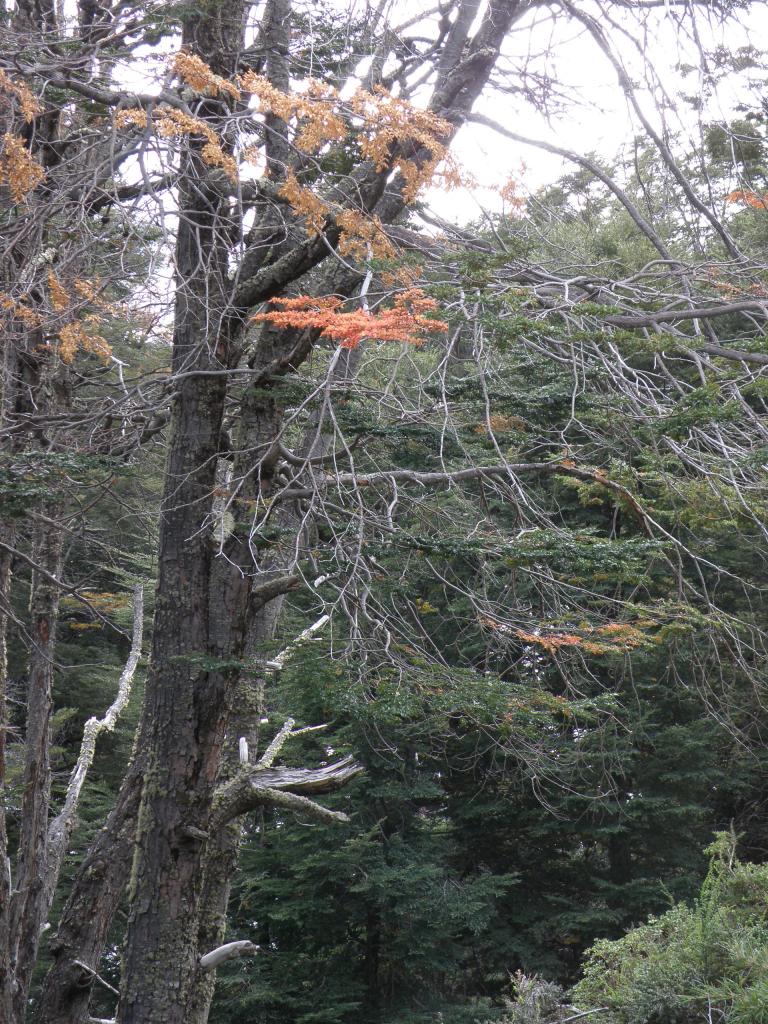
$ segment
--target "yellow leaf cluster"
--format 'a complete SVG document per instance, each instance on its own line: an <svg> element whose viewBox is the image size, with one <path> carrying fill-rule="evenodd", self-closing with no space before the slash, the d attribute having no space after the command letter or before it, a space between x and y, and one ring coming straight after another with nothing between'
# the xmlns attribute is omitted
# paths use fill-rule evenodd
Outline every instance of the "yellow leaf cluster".
<svg viewBox="0 0 768 1024"><path fill-rule="evenodd" d="M57 312L64 312L69 309L71 302L69 294L52 268L48 273L48 284L52 308Z"/></svg>
<svg viewBox="0 0 768 1024"><path fill-rule="evenodd" d="M261 113L273 115L288 123L293 117L299 122L299 129L294 141L297 148L307 153L314 153L330 142L342 141L348 133L347 126L339 108L339 99L337 90L314 79L309 79L304 92L289 95L277 89L264 77L250 70L240 79L243 89L258 100Z"/></svg>
<svg viewBox="0 0 768 1024"><path fill-rule="evenodd" d="M356 210L345 210L337 215L336 222L342 230L338 247L341 254L364 260L368 258L391 259L396 255L395 249L385 232L383 225L379 218L366 215Z"/></svg>
<svg viewBox="0 0 768 1024"><path fill-rule="evenodd" d="M310 233L318 234L322 232L327 218L335 213L336 224L341 228L339 247L340 254L363 260L371 258L390 259L395 257L396 251L386 234L382 223L378 217L368 215L358 210L346 209L336 212L313 191L300 185L292 170L277 193L288 202L296 215L303 218Z"/></svg>
<svg viewBox="0 0 768 1024"><path fill-rule="evenodd" d="M391 166L402 174L406 202L414 200L420 189L438 174L445 188L465 183L459 170L447 153L446 141L453 130L450 123L429 111L422 110L378 86L372 91L359 90L349 99L343 99L335 88L313 79L306 80L300 90L290 94L277 89L263 76L249 70L233 84L215 73L198 57L183 50L172 57L172 68L179 78L200 93L256 99L259 113L295 123L293 145L303 153L316 153L330 143L342 142L353 132L364 159L373 161L379 172ZM387 259L395 254L378 221L359 211L334 211L315 193L301 185L291 171L278 192L305 221L309 233L320 233L330 212L336 212L341 229L340 252L353 256L375 255ZM152 117L158 136L172 138L196 135L205 139L201 157L211 166L221 167L234 181L238 175L235 161L223 148L220 140L208 123L175 108L161 107ZM142 110L121 110L115 117L117 127L147 127L147 113ZM395 148L410 145L420 150L418 159L395 155ZM246 148L241 155L246 161L255 159L252 149Z"/></svg>
<svg viewBox="0 0 768 1024"><path fill-rule="evenodd" d="M0 70L0 93L14 98L18 104L20 110L25 121L29 123L42 112L42 108L38 100L25 83L14 82L4 71Z"/></svg>
<svg viewBox="0 0 768 1024"><path fill-rule="evenodd" d="M35 189L45 177L45 173L42 167L34 159L25 144L22 138L11 133L6 133L3 138L3 146L0 152L0 180L7 184L14 202L21 203L29 193Z"/></svg>
<svg viewBox="0 0 768 1024"><path fill-rule="evenodd" d="M114 121L117 128L122 129L130 127L147 128L148 120L147 112L140 108L119 109L115 114Z"/></svg>
<svg viewBox="0 0 768 1024"><path fill-rule="evenodd" d="M42 317L36 312L6 293L0 293L0 309L11 314L11 316L17 319L29 330L33 330L39 327L42 322Z"/></svg>
<svg viewBox="0 0 768 1024"><path fill-rule="evenodd" d="M304 219L308 230L313 233L320 233L323 229L325 221L330 212L330 208L312 191L300 185L293 172L289 172L278 194L283 198L287 200L296 214Z"/></svg>
<svg viewBox="0 0 768 1024"><path fill-rule="evenodd" d="M56 330L59 340L58 353L63 362L71 363L78 351L93 353L107 363L112 350L107 342L96 330L103 320L98 313L88 313L80 320L71 319ZM71 317L78 303L51 268L48 273L48 288L51 307L55 313ZM78 278L74 283L74 291L81 301L97 302L97 286L93 283Z"/></svg>
<svg viewBox="0 0 768 1024"><path fill-rule="evenodd" d="M310 78L304 92L289 95L278 90L264 77L248 71L241 80L242 88L258 99L262 113L270 113L288 122L295 117L300 127L293 143L302 152L314 153L330 142L340 142L349 135L348 119L354 121L363 158L374 162L379 172L388 167L395 144L416 143L431 154L429 159L420 163L404 158L395 161L393 166L399 169L405 181L404 195L407 201L412 201L421 187L432 179L440 162L446 163L440 175L446 188L465 183L456 164L448 159L445 141L453 128L448 122L429 111L424 111L378 87L371 92L359 90L346 102L342 101L335 89Z"/></svg>
<svg viewBox="0 0 768 1024"><path fill-rule="evenodd" d="M382 170L386 167L393 143L408 141L417 142L430 151L433 157L440 159L445 154L445 145L441 140L449 137L452 127L450 123L429 111L419 109L403 99L393 96L382 87L376 86L373 93L358 89L351 101L351 109L363 122L364 136L361 147L363 156L375 163L378 170Z"/></svg>
<svg viewBox="0 0 768 1024"><path fill-rule="evenodd" d="M270 113L285 121L289 121L296 111L296 98L277 89L264 77L252 71L247 71L240 80L242 89L257 99L262 113Z"/></svg>
<svg viewBox="0 0 768 1024"><path fill-rule="evenodd" d="M300 121L300 129L295 140L295 145L304 152L315 153L328 143L341 141L346 137L348 130L344 119L334 107L338 100L338 94L336 90L313 79L309 79L306 93L297 97L298 102L296 114Z"/></svg>
<svg viewBox="0 0 768 1024"><path fill-rule="evenodd" d="M111 352L110 346L101 335L89 333L84 324L78 321L73 321L61 327L58 333L59 341L59 355L63 362L71 363L78 351L93 353L105 362L109 360Z"/></svg>
<svg viewBox="0 0 768 1024"><path fill-rule="evenodd" d="M236 181L238 176L237 165L233 157L224 151L221 141L214 130L204 121L176 108L162 106L153 114L153 124L159 138L178 139L193 136L201 137L206 141L200 153L203 159L209 166L222 168L231 180ZM149 122L147 112L139 108L131 108L118 111L115 116L115 125L119 128L135 127L146 128Z"/></svg>
<svg viewBox="0 0 768 1024"><path fill-rule="evenodd" d="M183 50L173 56L171 63L172 69L179 78L197 92L215 97L223 94L228 95L235 100L240 99L240 91L235 84L220 76L215 74L201 58Z"/></svg>

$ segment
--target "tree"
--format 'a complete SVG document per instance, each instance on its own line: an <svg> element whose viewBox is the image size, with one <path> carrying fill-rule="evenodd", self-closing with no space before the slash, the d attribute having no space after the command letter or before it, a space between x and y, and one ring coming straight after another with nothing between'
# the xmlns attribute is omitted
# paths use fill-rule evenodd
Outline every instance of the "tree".
<svg viewBox="0 0 768 1024"><path fill-rule="evenodd" d="M2 305L12 325L4 395L5 429L25 454L37 446L70 452L56 425L73 416L67 381L112 355L97 326L103 295L127 286L109 273L116 238L127 232L134 294L152 301L151 270L169 260L172 298L158 320L171 336L171 370L126 384L116 364L119 404L101 396L80 422L74 443L130 460L162 430L167 448L161 503L152 647L135 753L114 809L75 880L52 947L55 962L39 1002L48 1021L81 1020L111 921L128 880L128 920L120 985L119 1022L206 1021L214 964L245 946L221 948L227 900L239 844L238 815L271 804L330 817L303 795L345 782L350 763L281 773L259 749L267 648L289 593L325 594L346 620L344 650L362 680L385 669L404 678L425 655L442 667L445 635L422 624L415 608L379 598L373 585L382 550L428 566L453 621L464 621L471 668L529 681L548 671L572 685L593 674L591 658L626 657L671 623L722 611L722 628L707 633L708 650L751 680L762 634L746 615L723 612L710 597L715 582L734 576L693 545L679 514L702 479L757 529L749 446L734 493L722 486L729 449L719 431L669 450L685 470L682 498L662 443L644 448L642 473L619 461L607 432L576 421L513 454L499 440L514 423L494 406L503 395L503 345L545 354L642 419L649 406L660 423L719 410L731 378L698 388L695 375L721 376L717 360L763 365L754 342L764 305L755 266L745 259L722 211L698 194L663 135L649 121L598 17L564 4L557 14L581 24L615 70L665 169L697 236L696 257L725 260L739 294L733 301L665 240L626 190L592 161L577 160L608 187L663 262L663 270L632 282L591 271L572 281L562 256L535 263L524 231L476 276L472 263L489 249L488 238L428 239L404 222L407 209L437 174L452 177L447 148L493 76L517 91L536 79L526 57L509 72L501 51L537 4L458 2L399 27L387 23L383 7L356 9L341 43L330 10L317 31L300 5L270 0L262 6L210 3L195 7L82 6L74 26L52 7L20 4L7 16L12 42L2 84L10 124L4 144L5 224L15 257ZM41 531L35 551L39 678L31 671L26 735L30 842L20 846L24 880L48 850L50 673L61 569L60 533ZM44 907L23 912L30 941L23 968L11 953L7 915L0 933L8 1019L22 1020ZM608 538L571 537L560 507L562 489L576 486L583 501L604 506ZM430 323L431 305L399 250L409 249L450 275L443 307ZM434 449L430 464L418 469L394 447L393 436L423 425ZM121 63L144 46L162 81L133 90L121 80ZM655 331L681 355L675 374L652 336L637 367L633 347ZM406 342L387 381L386 357L358 342ZM356 422L349 391L369 387L375 414ZM106 272L99 284L74 272L85 251ZM464 382L460 370L468 336L479 370ZM718 336L713 326L736 316L738 337ZM743 389L734 398L744 416L760 417ZM681 602L669 609L659 593L678 586ZM434 488L428 519L414 495ZM582 578L607 566L610 574L594 587ZM24 560L9 531L2 551ZM152 238L152 217L159 217L167 236ZM464 534L440 535L449 516ZM618 557L609 542L620 532L627 538ZM462 387L472 399L454 415Z"/></svg>
<svg viewBox="0 0 768 1024"><path fill-rule="evenodd" d="M52 38L69 34L53 9L19 7L10 18L24 61L10 72L42 80L56 128L67 127L77 150L111 110L121 142L83 183L81 166L61 160L67 144L36 133L36 119L45 115L9 74L5 90L31 128L32 149L22 134L6 133L4 170L13 206L40 228L55 218L50 203L35 205L35 189L55 189L53 202L66 205L67 174L73 174L78 213L109 217L122 192L113 175L138 150L141 167L148 134L169 140L181 150L170 182L145 180L127 190L132 197L170 183L178 187L172 372L179 388L172 400L153 640L139 750L108 832L112 847L130 815L140 792L120 1019L185 1019L195 980L201 974L198 931L211 931L211 922L200 918L206 895L207 840L226 730L246 641L266 628L261 609L298 583L297 575L279 572L279 558L254 566L246 531L233 530L217 560L207 529L216 482L228 378L244 358L250 311L313 269L341 242L371 244L380 233L379 223L395 219L432 168L488 78L509 25L520 12L515 5L492 5L473 36L471 4L436 39L442 58L430 111L421 113L401 99L360 91L347 109L331 86L291 98L289 75L289 3L268 3L249 54L245 51L243 10L236 8L173 12L160 33L180 29L182 48L173 65L182 85L178 91L132 97L110 79L110 60L93 85L86 74L104 52L127 53L158 26L126 11L84 10L72 36L79 57L73 67L48 54ZM239 458L233 459L239 507L270 497L275 460L262 457L258 475L249 466L252 449L274 448L280 436L282 413L272 393L276 379L299 366L311 349L311 334L265 331L246 364L250 385L242 399ZM230 198L235 169L225 123L246 115L242 87L261 99L267 177L253 195L256 221L248 230L234 226L245 210ZM327 140L340 142L338 157L350 163L349 172L325 171L327 201L316 197L296 178L299 172L316 185L325 168L310 158ZM78 316L59 331L58 351L45 359L53 368L94 344ZM28 979L7 956L16 1017L23 1015ZM71 95L92 105L75 124L64 125L61 111ZM48 282L53 310L69 297L54 271ZM343 114L363 121L347 157ZM376 87L390 44L375 53L369 83ZM9 291L7 310L23 327L30 316ZM48 238L39 233L23 260L32 267ZM41 801L38 820L46 813L47 787L35 781L28 791ZM378 16L371 11L357 28L363 39L375 32ZM340 263L348 288L362 275ZM412 61L402 55L396 77L412 71ZM125 863L127 852L112 850L112 864ZM70 901L82 916L82 893ZM29 705L50 706L45 693ZM235 268L231 261L241 244L246 243ZM113 898L121 879L109 876ZM49 577L58 578L57 567L43 566ZM392 188L385 189L392 171L399 173ZM58 172L46 177L46 162ZM34 159L39 144L44 161ZM233 80L245 68L240 86Z"/></svg>

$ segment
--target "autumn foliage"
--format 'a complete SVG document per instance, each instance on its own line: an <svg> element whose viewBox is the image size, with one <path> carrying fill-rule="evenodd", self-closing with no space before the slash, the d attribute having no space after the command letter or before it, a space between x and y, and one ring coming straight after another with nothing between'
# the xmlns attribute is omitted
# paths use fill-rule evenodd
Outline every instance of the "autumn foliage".
<svg viewBox="0 0 768 1024"><path fill-rule="evenodd" d="M726 201L733 203L743 203L749 206L757 208L768 209L768 193L760 194L751 190L737 190L727 194Z"/></svg>
<svg viewBox="0 0 768 1024"><path fill-rule="evenodd" d="M273 304L282 308L258 314L254 319L285 328L319 330L322 337L338 342L342 348L353 349L364 339L421 344L429 334L447 330L448 324L429 315L436 309L436 302L414 287L396 296L392 307L375 313L363 308L343 313L340 308L344 300L336 296L317 298L306 296L273 299Z"/></svg>

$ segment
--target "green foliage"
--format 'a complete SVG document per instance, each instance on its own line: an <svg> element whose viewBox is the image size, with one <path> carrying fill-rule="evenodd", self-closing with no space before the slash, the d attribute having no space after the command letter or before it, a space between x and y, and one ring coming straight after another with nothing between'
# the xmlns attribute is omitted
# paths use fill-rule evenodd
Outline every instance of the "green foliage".
<svg viewBox="0 0 768 1024"><path fill-rule="evenodd" d="M511 998L504 998L502 1017L498 1018L500 1024L557 1024L571 1016L571 1010L565 1006L565 992L561 986L534 975L530 976L518 971L512 978L513 993Z"/></svg>
<svg viewBox="0 0 768 1024"><path fill-rule="evenodd" d="M716 1016L728 1024L766 1024L768 1013L768 866L739 863L734 856L735 836L720 832L709 850L710 868L699 896L692 906L678 903L663 915L633 929L619 941L599 941L587 954L583 979L572 992L576 1004L586 1007L606 1006L609 1015L601 1018L614 1024L690 1024Z"/></svg>

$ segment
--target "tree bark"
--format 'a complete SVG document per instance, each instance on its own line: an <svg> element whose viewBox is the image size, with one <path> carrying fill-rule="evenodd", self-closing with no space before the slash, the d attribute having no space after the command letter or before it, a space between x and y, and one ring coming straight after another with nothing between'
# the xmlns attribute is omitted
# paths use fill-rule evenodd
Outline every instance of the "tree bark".
<svg viewBox="0 0 768 1024"><path fill-rule="evenodd" d="M14 970L13 1019L21 1024L25 1018L31 974L36 961L40 936L49 910L46 886L48 871L48 819L51 783L50 744L50 721L53 707L52 696L54 654L59 597L59 589L53 580L61 578L64 533L39 525L32 557L45 572L35 573L31 603L31 652L28 675L22 799L20 812L21 830L17 855L15 884L10 903L10 922Z"/></svg>
<svg viewBox="0 0 768 1024"><path fill-rule="evenodd" d="M113 919L123 896L129 875L145 765L144 738L140 732L135 753L116 803L105 825L96 838L78 872L55 934L48 944L54 961L46 976L40 1000L37 1018L40 1024L87 1024L91 990Z"/></svg>
<svg viewBox="0 0 768 1024"><path fill-rule="evenodd" d="M182 1024L198 953L197 941L203 843L198 836L206 834L227 718L247 596L247 582L239 574L217 567L229 580L223 602L213 606L211 583L215 550L209 521L220 443L226 387L224 375L184 377L174 404L170 426L159 544L159 565L152 650L146 687L147 760L129 889L130 906L118 1020L123 1024ZM173 371L226 370L235 362L232 333L226 319L229 306L228 257L228 202L205 186L206 168L192 141L183 160L176 256L176 294ZM241 46L242 8L239 3L212 3L186 18L183 34L184 47L200 54L218 74L232 75Z"/></svg>
<svg viewBox="0 0 768 1024"><path fill-rule="evenodd" d="M13 1009L12 997L14 985L11 958L11 938L9 909L12 883L5 812L6 800L5 788L7 735L10 728L7 705L7 630L9 615L11 569L12 556L9 549L1 549L0 554L0 1020L11 1021ZM0 538L12 548L14 532L13 523L0 525Z"/></svg>

